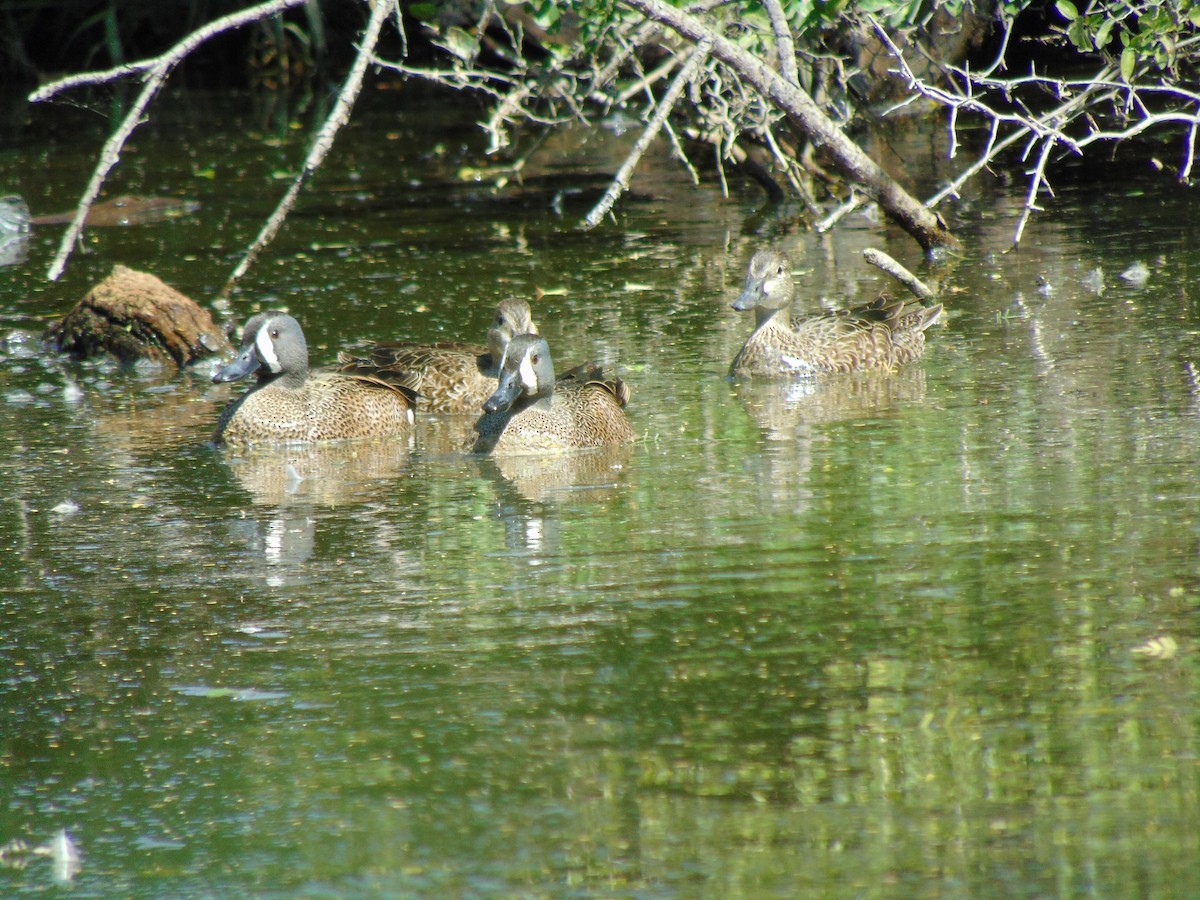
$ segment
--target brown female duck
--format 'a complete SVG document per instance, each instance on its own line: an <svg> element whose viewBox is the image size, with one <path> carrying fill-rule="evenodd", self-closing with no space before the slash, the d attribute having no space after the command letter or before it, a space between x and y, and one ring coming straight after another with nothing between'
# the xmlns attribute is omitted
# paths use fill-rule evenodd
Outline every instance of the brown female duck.
<svg viewBox="0 0 1200 900"><path fill-rule="evenodd" d="M941 305L927 307L882 299L852 310L793 316L790 320L782 313L793 305L794 287L789 261L780 252L768 249L757 252L751 260L744 289L731 306L737 311L755 310L756 327L731 364L731 374L769 376L868 371L890 371L921 356L924 349L924 331L940 317Z"/></svg>
<svg viewBox="0 0 1200 900"><path fill-rule="evenodd" d="M506 299L498 305L487 335L487 346L458 342L423 344L407 342L380 342L373 345L366 356L339 355L338 371L351 374L386 376L387 372L397 371L411 377L411 384L418 391L420 408L439 413L478 413L484 402L496 389L500 363L509 342L516 335L537 332L528 303L519 299Z"/></svg>

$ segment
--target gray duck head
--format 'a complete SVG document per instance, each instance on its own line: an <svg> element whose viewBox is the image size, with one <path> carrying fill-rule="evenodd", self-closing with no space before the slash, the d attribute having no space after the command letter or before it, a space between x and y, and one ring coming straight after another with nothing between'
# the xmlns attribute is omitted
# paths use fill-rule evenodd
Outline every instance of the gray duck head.
<svg viewBox="0 0 1200 900"><path fill-rule="evenodd" d="M547 342L537 334L522 334L513 338L506 349L501 365L497 390L484 402L484 412L492 413L510 409L519 401L535 402L540 399L549 399L553 394L555 378L551 356Z"/></svg>
<svg viewBox="0 0 1200 900"><path fill-rule="evenodd" d="M280 311L267 311L254 316L245 324L237 357L213 376L213 382L218 383L236 381L256 372L260 382L280 379L285 385L298 387L304 384L308 374L308 354L306 341L301 326L295 318Z"/></svg>

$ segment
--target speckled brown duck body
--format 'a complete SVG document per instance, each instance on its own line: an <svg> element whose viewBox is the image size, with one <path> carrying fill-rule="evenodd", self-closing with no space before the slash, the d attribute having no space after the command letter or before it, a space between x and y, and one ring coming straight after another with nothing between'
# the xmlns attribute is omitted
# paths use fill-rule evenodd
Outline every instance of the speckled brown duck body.
<svg viewBox="0 0 1200 900"><path fill-rule="evenodd" d="M536 335L520 335L511 341L503 359L497 388L484 405L484 414L475 425L476 437L469 450L478 453L493 453L498 455L558 452L623 443L633 440L634 435L624 411L628 398L628 388L619 378L589 378L585 373L599 371L582 367L573 371L573 382L557 390L550 352L545 340Z"/></svg>
<svg viewBox="0 0 1200 900"><path fill-rule="evenodd" d="M731 306L738 311L754 309L757 326L731 364L731 375L772 376L869 371L891 371L920 357L925 349L925 330L939 318L941 305L929 307L882 299L852 310L801 315L789 319L783 312L791 307L794 297L794 286L788 258L775 250L761 250L752 258L743 291Z"/></svg>
<svg viewBox="0 0 1200 900"><path fill-rule="evenodd" d="M400 372L411 379L410 383L417 391L419 408L439 413L478 414L486 400L496 389L501 359L510 340L516 335L537 332L528 303L519 299L506 299L497 306L495 317L488 329L487 346L458 342L423 344L407 342L381 342L374 344L365 356L339 354L338 370L344 373L386 377L388 372Z"/></svg>
<svg viewBox="0 0 1200 900"><path fill-rule="evenodd" d="M412 427L416 392L395 373L393 380L333 372L309 375L307 345L299 322L282 312L264 312L250 318L244 329L238 357L214 376L214 382L234 381L256 372L259 381L248 393L230 403L220 418L212 438L214 443L237 445L319 441L407 435Z"/></svg>

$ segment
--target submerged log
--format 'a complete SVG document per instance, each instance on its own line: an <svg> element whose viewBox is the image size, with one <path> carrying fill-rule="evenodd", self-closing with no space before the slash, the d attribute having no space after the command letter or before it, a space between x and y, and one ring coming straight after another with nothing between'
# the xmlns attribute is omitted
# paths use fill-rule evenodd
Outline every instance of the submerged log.
<svg viewBox="0 0 1200 900"><path fill-rule="evenodd" d="M110 275L96 286L62 319L47 330L45 338L57 349L83 359L101 353L109 353L126 363L144 359L184 366L213 355L226 353L231 349L227 338L206 310L153 275L117 264Z"/></svg>
<svg viewBox="0 0 1200 900"><path fill-rule="evenodd" d="M167 197L120 196L111 200L94 205L89 209L84 221L84 225L108 227L158 223L188 216L200 209L200 205L197 201ZM70 223L74 218L75 210L59 213L37 216L29 220L31 224L37 226Z"/></svg>

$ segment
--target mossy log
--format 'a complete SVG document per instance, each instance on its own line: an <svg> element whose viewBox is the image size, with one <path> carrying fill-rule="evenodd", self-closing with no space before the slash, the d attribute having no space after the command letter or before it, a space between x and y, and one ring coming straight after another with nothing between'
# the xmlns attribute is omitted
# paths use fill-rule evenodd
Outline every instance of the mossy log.
<svg viewBox="0 0 1200 900"><path fill-rule="evenodd" d="M126 364L144 359L184 366L214 355L227 353L231 349L227 338L206 310L153 275L117 264L109 276L97 285L62 319L47 330L45 338L57 349L81 359L108 352Z"/></svg>

